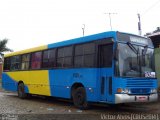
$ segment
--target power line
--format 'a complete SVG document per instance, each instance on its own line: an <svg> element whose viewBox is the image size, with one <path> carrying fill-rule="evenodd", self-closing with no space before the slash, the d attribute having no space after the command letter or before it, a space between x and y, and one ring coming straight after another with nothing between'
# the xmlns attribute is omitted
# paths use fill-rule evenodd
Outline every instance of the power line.
<svg viewBox="0 0 160 120"><path fill-rule="evenodd" d="M146 14L148 12L157 5L160 1L160 0L157 1L153 4L147 9L142 13L142 15Z"/></svg>

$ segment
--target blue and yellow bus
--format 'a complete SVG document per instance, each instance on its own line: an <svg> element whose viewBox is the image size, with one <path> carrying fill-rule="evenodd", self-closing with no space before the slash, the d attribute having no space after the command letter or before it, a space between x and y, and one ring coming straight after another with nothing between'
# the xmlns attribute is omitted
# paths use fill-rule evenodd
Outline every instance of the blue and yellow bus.
<svg viewBox="0 0 160 120"><path fill-rule="evenodd" d="M60 42L34 48L11 53L5 55L4 66L4 71L2 75L2 86L5 90L14 91L18 92L18 96L21 98L26 98L30 94L42 95L47 96L54 96L52 97L71 99L76 107L84 109L88 107L88 103L93 102L99 103L118 104L122 103L143 102L151 102L156 101L158 97L157 92L157 81L155 73L154 56L154 48L152 43L150 39L143 37L131 34L124 33L116 31L109 31L111 32L106 32L83 37Z"/></svg>

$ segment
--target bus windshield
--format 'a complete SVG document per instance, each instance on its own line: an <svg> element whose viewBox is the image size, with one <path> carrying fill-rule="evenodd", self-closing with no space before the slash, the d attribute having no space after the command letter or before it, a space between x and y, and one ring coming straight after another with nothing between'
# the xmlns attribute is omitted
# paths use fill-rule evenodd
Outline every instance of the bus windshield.
<svg viewBox="0 0 160 120"><path fill-rule="evenodd" d="M119 75L122 77L146 77L155 78L154 63L154 58L153 54L154 50L153 49L148 47L149 46L141 46L129 43L118 43L118 67Z"/></svg>

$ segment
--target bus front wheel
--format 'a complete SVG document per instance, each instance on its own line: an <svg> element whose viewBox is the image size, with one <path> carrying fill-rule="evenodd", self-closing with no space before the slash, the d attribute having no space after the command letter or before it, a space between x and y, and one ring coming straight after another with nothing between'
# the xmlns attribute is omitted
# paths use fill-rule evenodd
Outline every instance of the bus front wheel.
<svg viewBox="0 0 160 120"><path fill-rule="evenodd" d="M78 88L73 91L72 90L72 95L74 105L78 108L81 109L85 110L83 109L88 109L88 104L86 98L86 92L84 88L85 87L78 87Z"/></svg>
<svg viewBox="0 0 160 120"><path fill-rule="evenodd" d="M19 83L18 88L18 97L22 99L26 98L27 97L27 93L25 93L25 87L23 83Z"/></svg>

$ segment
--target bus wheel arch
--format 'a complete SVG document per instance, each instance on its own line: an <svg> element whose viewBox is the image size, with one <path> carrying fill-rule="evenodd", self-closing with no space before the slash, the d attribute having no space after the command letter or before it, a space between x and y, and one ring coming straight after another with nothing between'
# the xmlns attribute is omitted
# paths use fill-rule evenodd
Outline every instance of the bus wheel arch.
<svg viewBox="0 0 160 120"><path fill-rule="evenodd" d="M18 85L22 83L24 84L22 80L21 79L18 83Z"/></svg>
<svg viewBox="0 0 160 120"><path fill-rule="evenodd" d="M76 83L72 85L71 92L72 99L74 104L77 108L81 109L85 110L83 109L88 109L87 96L85 88L83 85L84 84L78 83Z"/></svg>
<svg viewBox="0 0 160 120"><path fill-rule="evenodd" d="M75 90L79 87L83 87L85 86L81 83L74 83L71 88L71 97L73 100L72 96L73 98L73 94Z"/></svg>

